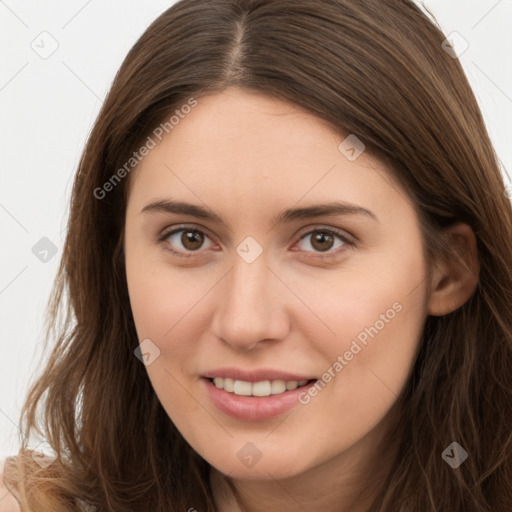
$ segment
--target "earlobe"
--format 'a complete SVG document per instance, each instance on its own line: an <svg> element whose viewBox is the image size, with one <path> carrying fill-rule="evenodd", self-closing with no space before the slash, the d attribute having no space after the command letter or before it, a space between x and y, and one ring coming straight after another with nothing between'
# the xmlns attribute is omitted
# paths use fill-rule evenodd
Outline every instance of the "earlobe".
<svg viewBox="0 0 512 512"><path fill-rule="evenodd" d="M470 226L466 224L460 223L447 229L445 233L446 241L452 252L449 257L439 261L431 278L431 293L428 306L428 314L434 316L443 316L456 310L469 300L478 284L479 266L476 237Z"/></svg>

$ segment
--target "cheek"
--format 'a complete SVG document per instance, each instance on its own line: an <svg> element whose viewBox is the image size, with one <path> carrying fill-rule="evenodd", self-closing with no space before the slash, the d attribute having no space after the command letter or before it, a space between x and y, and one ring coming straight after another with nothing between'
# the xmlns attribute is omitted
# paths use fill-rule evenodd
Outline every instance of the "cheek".
<svg viewBox="0 0 512 512"><path fill-rule="evenodd" d="M208 285L205 281L204 276L200 279L194 276L194 270L190 269L174 270L164 261L164 257L145 252L136 248L132 252L127 253L126 262L127 280L131 307L139 337L152 338L159 340L167 339L188 316L195 314L199 302L208 289Z"/></svg>
<svg viewBox="0 0 512 512"><path fill-rule="evenodd" d="M419 289L412 293L407 281L395 273L392 286L382 281L377 289L370 278L365 286L359 279L357 287L348 286L348 282L336 293L325 295L325 303L316 302L319 311L330 311L327 321L337 333L328 338L314 337L325 362L319 383L300 398L306 415L298 415L294 428L301 429L310 421L309 430L323 432L323 440L311 437L307 455L317 459L328 458L333 452L342 451L376 427L392 408L406 383L412 369L419 344L424 320L424 303ZM335 309L329 302L335 296L341 299Z"/></svg>
<svg viewBox="0 0 512 512"><path fill-rule="evenodd" d="M323 370L322 381L328 381L331 392L335 393L340 403L352 402L356 409L362 410L366 407L376 411L382 409L383 399L389 406L400 392L412 369L426 318L426 299L424 295L425 281L425 269L419 248L415 250L410 243L409 252L393 253L361 266L361 271L349 269L327 288L328 293L318 293L312 297L316 311L332 332L327 337L310 331L311 339L319 340L315 343L327 364ZM323 327L322 334L327 331ZM360 401L365 400L366 406Z"/></svg>
<svg viewBox="0 0 512 512"><path fill-rule="evenodd" d="M342 354L352 348L355 340L362 348L369 347L372 340L386 339L386 345L402 345L401 340L407 340L408 345L414 345L423 320L426 316L426 300L424 296L424 286L425 268L417 252L409 248L410 252L397 258L396 251L389 251L378 256L363 258L355 264L344 268L336 275L332 272L320 278L316 275L308 276L295 276L291 281L298 296L305 297L317 319L312 315L303 316L299 329L308 333L311 339L320 340L315 345L325 355Z"/></svg>
<svg viewBox="0 0 512 512"><path fill-rule="evenodd" d="M133 312L139 341L149 338L159 349L159 356L146 369L151 384L162 406L173 423L187 442L196 449L201 448L200 452L203 457L209 455L212 446L216 446L226 431L207 413L204 401L192 382L196 377L192 366L198 351L198 343L207 326L201 319L202 299L215 283L205 283L205 278L194 280L190 278L190 273L172 271L165 265L154 263L151 270L146 266L127 266L131 307Z"/></svg>
<svg viewBox="0 0 512 512"><path fill-rule="evenodd" d="M130 301L139 343L148 338L158 349L158 358L146 369L156 392L170 410L184 409L184 402L189 410L190 395L183 394L182 385L189 386L188 380L197 378L196 362L201 342L210 326L213 289L219 278L211 272L199 272L192 268L173 269L162 256L156 257L148 253L145 260L141 257L126 258L127 277Z"/></svg>
<svg viewBox="0 0 512 512"><path fill-rule="evenodd" d="M177 424L178 428L183 427L181 415L175 411L187 410L187 414L201 414L202 408L193 401L184 386L191 373L188 369L196 348L190 340L199 338L195 331L202 328L197 316L198 302L204 294L204 285L197 284L182 272L171 271L162 261L155 261L154 256L150 264L151 255L147 255L145 260L134 252L127 253L126 263L127 279L131 307L135 323L139 344L148 338L158 349L158 356L145 368L156 394L169 415Z"/></svg>

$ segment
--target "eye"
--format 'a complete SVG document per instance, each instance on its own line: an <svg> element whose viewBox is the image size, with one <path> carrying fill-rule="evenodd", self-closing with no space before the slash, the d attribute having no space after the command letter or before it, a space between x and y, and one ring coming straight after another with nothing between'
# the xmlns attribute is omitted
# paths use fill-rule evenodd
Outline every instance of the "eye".
<svg viewBox="0 0 512 512"><path fill-rule="evenodd" d="M164 247L174 253L185 256L187 252L197 252L201 249L210 248L213 244L207 235L202 231L198 229L188 227L180 227L164 232L159 240L160 242L164 243ZM204 246L206 240L210 240L210 245ZM172 247L177 247L177 250Z"/></svg>
<svg viewBox="0 0 512 512"><path fill-rule="evenodd" d="M299 243L300 249L309 252L314 252L322 254L326 252L328 257L333 256L341 251L334 251L331 249L339 249L340 247L344 247L348 248L353 246L354 244L349 238L336 230L319 228L307 233L301 236ZM310 246L312 250L308 249Z"/></svg>
<svg viewBox="0 0 512 512"><path fill-rule="evenodd" d="M325 258L334 257L345 250L350 248L356 245L347 236L337 230L331 229L319 228L310 231L302 235L298 243L299 249L294 248L291 250L297 250L316 253L315 257ZM202 253L202 249L208 249L215 245L208 236L202 230L192 227L186 227L182 226L165 231L161 236L158 241L163 244L165 249L179 256L187 257Z"/></svg>

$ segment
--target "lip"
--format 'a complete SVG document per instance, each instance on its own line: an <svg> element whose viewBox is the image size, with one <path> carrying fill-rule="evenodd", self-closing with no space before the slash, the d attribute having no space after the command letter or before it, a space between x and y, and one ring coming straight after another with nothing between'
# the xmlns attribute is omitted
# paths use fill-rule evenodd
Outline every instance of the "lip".
<svg viewBox="0 0 512 512"><path fill-rule="evenodd" d="M300 404L299 399L299 395L307 391L309 387L313 386L317 380L312 380L302 387L276 395L272 395L264 397L242 396L228 392L223 389L217 388L209 378L204 377L199 380L204 384L206 392L212 402L220 411L228 416L239 420L255 422L273 418L280 415L294 407ZM285 380L304 380L306 379L286 378ZM257 383L258 379L249 381ZM276 379L259 379L261 380L278 380Z"/></svg>
<svg viewBox="0 0 512 512"><path fill-rule="evenodd" d="M271 369L246 370L233 367L225 367L209 371L201 375L209 379L217 377L227 378L231 378L235 380L240 380L253 383L262 381L271 380L296 381L317 379L315 376L307 375L294 374L279 370Z"/></svg>

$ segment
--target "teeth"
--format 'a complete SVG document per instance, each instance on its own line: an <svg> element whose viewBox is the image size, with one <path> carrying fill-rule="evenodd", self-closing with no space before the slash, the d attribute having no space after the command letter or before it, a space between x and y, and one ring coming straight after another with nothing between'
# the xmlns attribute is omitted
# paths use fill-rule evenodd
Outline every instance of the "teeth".
<svg viewBox="0 0 512 512"><path fill-rule="evenodd" d="M234 380L230 378L224 378L223 386L224 390L228 391L229 392L234 392Z"/></svg>
<svg viewBox="0 0 512 512"><path fill-rule="evenodd" d="M257 382L252 384L252 395L261 397L264 396L270 396L271 394L271 382L269 381L264 381L260 382Z"/></svg>
<svg viewBox="0 0 512 512"><path fill-rule="evenodd" d="M251 395L252 385L251 383L243 381L235 380L234 383L234 394L245 396L249 396Z"/></svg>
<svg viewBox="0 0 512 512"><path fill-rule="evenodd" d="M214 385L218 388L242 396L256 396L261 397L279 394L292 390L305 385L308 381L307 380L295 381L273 380L275 381L263 381L251 383L246 381L236 380L229 378L216 377L213 380Z"/></svg>
<svg viewBox="0 0 512 512"><path fill-rule="evenodd" d="M271 394L278 394L282 393L286 391L286 382L282 380L276 380L271 382Z"/></svg>

